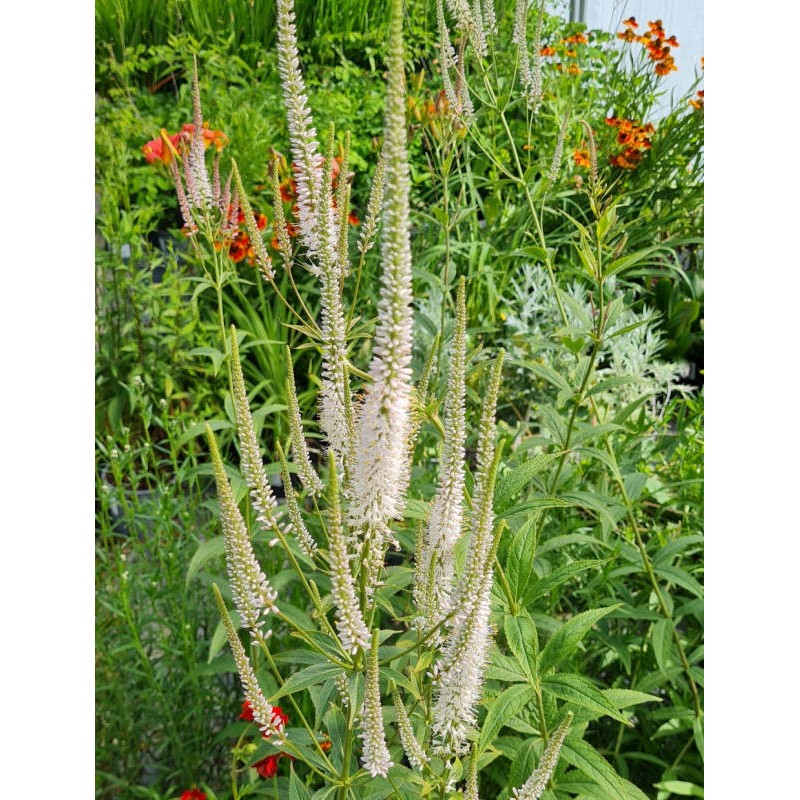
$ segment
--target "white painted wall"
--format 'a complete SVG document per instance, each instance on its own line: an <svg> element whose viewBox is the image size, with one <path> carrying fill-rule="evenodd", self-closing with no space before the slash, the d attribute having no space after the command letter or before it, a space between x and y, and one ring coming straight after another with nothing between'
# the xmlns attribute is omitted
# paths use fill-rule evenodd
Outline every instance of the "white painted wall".
<svg viewBox="0 0 800 800"><path fill-rule="evenodd" d="M621 21L633 15L639 24L638 32L646 32L648 20L661 19L667 36L675 34L680 46L671 51L678 69L661 79L665 93L660 108L665 112L669 107L671 94L677 99L687 92L701 71L700 59L704 54L704 0L584 0L584 21L589 29L600 29L616 33L622 30ZM568 18L570 3L563 0L556 0L552 8Z"/></svg>

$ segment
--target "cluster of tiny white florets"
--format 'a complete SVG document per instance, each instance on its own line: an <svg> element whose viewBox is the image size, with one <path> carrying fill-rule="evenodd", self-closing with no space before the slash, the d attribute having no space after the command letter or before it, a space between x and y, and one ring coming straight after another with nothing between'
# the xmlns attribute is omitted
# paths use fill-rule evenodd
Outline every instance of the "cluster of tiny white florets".
<svg viewBox="0 0 800 800"><path fill-rule="evenodd" d="M275 526L274 510L276 506L276 501L265 472L250 410L240 361L235 329L231 328L231 338L232 392L236 427L241 457L241 469L250 493L257 520L265 532Z"/></svg>
<svg viewBox="0 0 800 800"><path fill-rule="evenodd" d="M320 236L318 211L321 202L323 157L319 152L318 144L305 91L305 86L299 63L295 17L292 0L277 0L276 12L278 64L284 96L295 172L299 226L302 239L312 257L318 254L320 249Z"/></svg>
<svg viewBox="0 0 800 800"><path fill-rule="evenodd" d="M361 735L363 747L362 766L374 777L378 775L386 777L389 769L393 764L386 744L382 713L379 678L377 630L373 635L365 677L365 695L361 711Z"/></svg>
<svg viewBox="0 0 800 800"><path fill-rule="evenodd" d="M254 636L260 635L263 619L271 613L278 613L276 604L277 594L270 584L255 557L247 528L235 499L215 440L209 429L209 442L216 482L225 549L227 570L234 602L244 624Z"/></svg>
<svg viewBox="0 0 800 800"><path fill-rule="evenodd" d="M284 488L284 494L289 517L289 524L286 532L293 533L302 552L313 560L318 548L316 542L306 527L298 501L292 484L287 461L280 444L277 443L281 465L281 475Z"/></svg>
<svg viewBox="0 0 800 800"><path fill-rule="evenodd" d="M415 735L405 707L398 693L395 691L393 699L398 732L400 736L401 744L411 766L419 770L423 769L424 765L428 763L428 758L417 740Z"/></svg>
<svg viewBox="0 0 800 800"><path fill-rule="evenodd" d="M203 117L200 98L198 72L195 64L193 78L193 131L188 153L185 160L187 187L191 204L198 208L209 208L212 204L213 196L212 187L207 170L205 158L205 146L203 132Z"/></svg>
<svg viewBox="0 0 800 800"><path fill-rule="evenodd" d="M550 738L538 766L523 786L512 790L512 794L515 800L538 800L544 792L557 764L560 752L573 718L572 712L568 712L565 718Z"/></svg>
<svg viewBox="0 0 800 800"><path fill-rule="evenodd" d="M495 469L494 419L499 389L503 357L502 352L494 364L480 422L471 534L466 563L452 600L452 607L457 610L442 650L442 657L438 663L438 675L433 710L433 731L438 750L465 753L467 732L476 724L475 707L480 697L487 654L491 641L489 622L491 589L493 578L493 500Z"/></svg>
<svg viewBox="0 0 800 800"><path fill-rule="evenodd" d="M447 0L448 9L455 19L457 28L466 33L472 46L480 57L487 56L488 47L484 22L484 14L479 0L475 0L471 9L467 0Z"/></svg>
<svg viewBox="0 0 800 800"><path fill-rule="evenodd" d="M220 178L218 157L214 160L213 173L210 178L206 164L203 120L197 66L195 59L192 86L193 112L193 131L188 144L182 143L180 154L162 130L163 146L170 148L175 157L169 160L169 169L175 185L179 207L187 235L192 236L199 232L198 222L215 224L222 236L230 236L238 223L230 220L238 220L239 202L237 194L231 199L231 176L229 175L223 189ZM179 167L180 162L183 167L183 172Z"/></svg>
<svg viewBox="0 0 800 800"><path fill-rule="evenodd" d="M339 497L339 484L335 459L330 458L329 481L331 501L329 512L328 531L329 559L331 575L331 591L334 601L337 629L344 649L351 654L357 653L359 648L367 648L369 644L369 633L358 602L351 570L347 539L344 532Z"/></svg>
<svg viewBox="0 0 800 800"><path fill-rule="evenodd" d="M384 151L381 150L378 159L372 181L366 214L362 225L358 243L359 252L363 255L373 247L375 235L380 221L380 214L384 198L385 182L385 166Z"/></svg>
<svg viewBox="0 0 800 800"><path fill-rule="evenodd" d="M385 200L382 237L382 257L383 265L374 352L370 368L372 381L358 415L349 518L352 527L385 531L389 520L401 515L408 471L405 462L408 456L407 440L410 428L412 316L411 305L411 254L409 232L409 175L407 159L402 21L399 16L391 31L388 61L389 75L387 91L384 148L386 183L391 189Z"/></svg>
<svg viewBox="0 0 800 800"><path fill-rule="evenodd" d="M346 349L345 324L340 289L340 275L332 263L321 275L321 292L322 372L319 422L330 446L342 463L347 463L349 452L353 439L350 408L350 395Z"/></svg>
<svg viewBox="0 0 800 800"><path fill-rule="evenodd" d="M268 253L261 234L257 226L253 210L243 186L240 174L234 161L233 166L233 173L242 212L257 266L267 280L271 282L274 277L274 270L271 258Z"/></svg>
<svg viewBox="0 0 800 800"><path fill-rule="evenodd" d="M324 177L324 159L320 152L305 91L304 80L300 69L294 13L292 0L277 0L277 39L278 61L285 102L297 187L298 216L302 240L308 251L311 272L321 278L321 323L323 364L320 406L320 425L336 455L345 462L352 438L349 409L350 405L344 315L341 300L341 269L338 263L336 219L332 201L330 181Z"/></svg>
<svg viewBox="0 0 800 800"><path fill-rule="evenodd" d="M533 45L534 60L532 65L528 54L527 31L528 0L517 0L515 12L512 41L517 47L518 59L521 82L528 106L534 113L538 110L542 97L541 53L541 28L543 17L543 9L538 9Z"/></svg>
<svg viewBox="0 0 800 800"><path fill-rule="evenodd" d="M287 346L286 354L287 372L287 380L286 385L289 408L289 422L294 460L301 481L306 489L315 495L321 494L324 489L321 479L312 465L304 434L299 404L297 396L290 350Z"/></svg>
<svg viewBox="0 0 800 800"><path fill-rule="evenodd" d="M459 284L457 300L456 327L452 345L444 409L444 439L436 492L428 517L427 534L422 552L417 551L420 581L415 584L414 595L419 611L418 626L427 627L435 624L447 613L454 573L454 549L462 533L464 480L465 467L464 462L466 433L465 412L466 326L465 289L463 279Z"/></svg>
<svg viewBox="0 0 800 800"><path fill-rule="evenodd" d="M281 717L273 713L273 708L263 694L250 661L238 636L220 594L215 585L216 598L233 656L246 698L252 710L253 718L263 735L268 738L274 736L277 743L282 743L284 739L284 726Z"/></svg>
<svg viewBox="0 0 800 800"><path fill-rule="evenodd" d="M451 44L449 31L445 20L443 4L442 0L437 0L437 23L439 31L439 60L444 92L448 102L448 110L465 124L471 121L474 115L474 110L466 83L464 69L463 60L458 58ZM456 87L452 81L450 75L451 68L456 72Z"/></svg>

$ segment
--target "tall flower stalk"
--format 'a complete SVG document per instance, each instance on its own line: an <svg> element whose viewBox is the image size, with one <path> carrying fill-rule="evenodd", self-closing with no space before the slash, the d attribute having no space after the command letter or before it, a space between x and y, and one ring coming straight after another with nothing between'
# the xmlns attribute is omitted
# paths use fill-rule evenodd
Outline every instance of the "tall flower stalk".
<svg viewBox="0 0 800 800"><path fill-rule="evenodd" d="M350 526L363 530L370 589L374 586L383 556L385 542L390 539L389 521L401 516L406 486L408 449L407 442L410 428L412 313L409 189L410 184L406 140L404 61L402 31L401 0L393 0L389 42L384 151L386 183L391 189L385 198L381 246L382 272L377 326L370 372L372 383L366 389L365 399L358 411L356 430L356 449L348 515Z"/></svg>
<svg viewBox="0 0 800 800"><path fill-rule="evenodd" d="M493 497L497 466L495 457L494 420L500 384L503 359L502 352L494 362L480 422L472 521L467 559L463 573L455 589L452 605L456 610L452 626L443 645L442 656L435 666L437 676L432 729L437 742L437 749L443 752L465 753L467 748L467 734L477 723L476 708L483 682L483 674L491 638L489 627L490 597L493 578L494 539L493 532Z"/></svg>
<svg viewBox="0 0 800 800"><path fill-rule="evenodd" d="M277 0L279 61L297 179L303 243L300 258L307 259L321 296L320 328L297 326L323 349L319 423L328 448L313 465L305 438L289 350L286 354L286 389L293 464L303 486L296 493L282 442L273 442L285 490L285 506L278 508L266 475L250 411L235 330L231 332L229 376L242 475L248 488L256 546L264 532L281 557L273 582L279 587L289 568L305 603L278 605L278 594L256 558L247 519L240 511L214 435L207 431L219 502L230 590L241 625L251 634L249 654L216 586L215 596L247 701L261 730L326 784L328 797L353 800L392 790L397 797L451 798L458 788L468 800L479 799L478 765L488 746L478 731L485 674L494 635L490 620L498 540L494 506L495 484L502 447L495 443L495 423L504 359L502 351L492 360L482 398L471 493L467 494L467 323L465 279L458 280L454 326L441 421L437 415L432 376L440 355L438 344L430 354L414 394L411 369L412 313L409 177L401 0L391 0L384 141L368 210L368 229L359 243L358 283L364 257L380 224L380 293L368 376L349 364L342 297L349 271L346 219L350 186L340 183L334 204L331 177L335 149L332 129L323 157L316 139L299 64L292 2ZM573 715L545 706L537 662L506 630L506 638L518 663L506 656L507 672L528 678L510 691L535 693L546 748L538 766L523 785L511 791L515 800L538 800L552 778ZM407 499L414 438L430 422L443 434L438 473L432 500ZM495 23L492 0L447 0L479 56ZM237 170L223 190L217 166L209 190L243 211L246 224L256 224ZM200 168L192 161L183 196L192 219L202 224L206 200ZM266 621L272 614L306 650L272 657ZM386 568L384 558L390 541L407 542L416 527L413 588L408 563ZM270 704L287 695L303 731L283 730ZM292 694L310 687L316 718L312 728ZM350 377L366 379L360 404L351 401ZM382 685L393 696L393 723L385 724ZM276 692L267 699L259 683L262 670L268 670ZM288 271L295 256L284 235L281 250ZM556 712L563 721L548 737L549 720ZM281 663L294 661L291 677L282 676ZM272 282L272 263L263 261L261 272ZM350 140L346 138L342 170L347 171ZM466 537L463 558L455 556L461 539ZM463 37L457 69L463 78ZM507 590L505 575L498 569L500 587ZM447 34L440 1L440 28ZM279 188L273 175L273 191L279 203ZM293 774L288 792L297 792ZM413 772L400 764L405 756Z"/></svg>
<svg viewBox="0 0 800 800"><path fill-rule="evenodd" d="M325 160L320 150L307 99L304 80L300 69L294 11L292 0L277 0L277 39L279 72L281 77L293 158L296 166L297 202L301 236L308 251L310 271L319 277L321 284L322 315L321 328L323 366L320 424L331 447L342 462L346 462L352 435L352 420L347 358L345 319L341 299L342 271L338 262L338 234L329 177L331 169L325 170Z"/></svg>
<svg viewBox="0 0 800 800"><path fill-rule="evenodd" d="M446 394L444 404L444 440L439 470L437 488L428 519L424 548L417 556L419 578L414 588L414 598L418 608L417 626L428 627L440 621L449 611L450 593L454 575L455 547L462 534L466 429L465 410L466 330L465 282L463 278L459 281L456 308L456 324L451 351Z"/></svg>

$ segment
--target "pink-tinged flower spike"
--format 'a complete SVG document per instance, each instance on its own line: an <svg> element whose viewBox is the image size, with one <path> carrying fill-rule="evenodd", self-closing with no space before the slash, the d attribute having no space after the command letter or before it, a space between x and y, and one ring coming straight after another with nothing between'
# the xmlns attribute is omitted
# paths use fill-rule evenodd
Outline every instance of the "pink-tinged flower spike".
<svg viewBox="0 0 800 800"><path fill-rule="evenodd" d="M266 280L272 281L274 277L274 271L271 259L267 252L261 233L258 228L252 208L243 186L236 162L232 161L233 175L241 209L243 213L246 227L257 265Z"/></svg>
<svg viewBox="0 0 800 800"><path fill-rule="evenodd" d="M176 159L172 159L169 163L169 168L176 187L177 199L187 234L191 236L195 235L198 231L198 227L195 221L190 204L188 200Z"/></svg>
<svg viewBox="0 0 800 800"><path fill-rule="evenodd" d="M212 584L218 609L223 622L236 666L239 673L245 696L252 710L253 720L266 738L274 737L274 742L279 744L285 741L283 720L281 716L273 713L273 707L267 700L261 690L256 676L249 659L235 629L229 613L219 590L216 584Z"/></svg>
<svg viewBox="0 0 800 800"><path fill-rule="evenodd" d="M320 219L326 219L328 227L334 226L331 205L324 208L321 197L323 182L322 168L323 164L305 90L304 80L300 70L293 0L277 0L276 12L278 64L286 109L297 187L297 203L301 237L313 260L320 253L321 243L319 225ZM318 274L319 266L314 264L311 270Z"/></svg>
<svg viewBox="0 0 800 800"><path fill-rule="evenodd" d="M383 721L379 680L378 651L378 631L374 630L372 636L372 642L368 658L365 680L365 695L361 711L361 735L363 746L362 765L374 778L378 775L386 777L389 769L393 764L386 743Z"/></svg>
<svg viewBox="0 0 800 800"><path fill-rule="evenodd" d="M359 648L367 649L369 645L369 634L357 599L353 577L350 567L350 557L344 531L340 504L339 483L335 458L329 458L329 483L330 500L328 530L329 557L331 578L331 591L334 603L337 630L345 651L353 655L357 653Z"/></svg>
<svg viewBox="0 0 800 800"><path fill-rule="evenodd" d="M192 91L193 105L193 129L188 153L186 158L187 178L187 185L191 182L191 187L189 191L189 198L193 206L206 209L212 205L213 199L213 192L206 165L205 156L205 144L203 132L203 118L201 106L197 62L194 58Z"/></svg>
<svg viewBox="0 0 800 800"><path fill-rule="evenodd" d="M270 585L255 557L246 525L234 497L213 433L207 424L206 429L216 482L225 547L227 570L235 605L243 623L255 638L262 636L261 626L265 617L278 611L275 602L277 595Z"/></svg>
<svg viewBox="0 0 800 800"><path fill-rule="evenodd" d="M337 262L336 251L335 230L332 225L323 227L320 234L321 264L320 272L322 353L322 386L319 417L320 425L340 463L344 465L348 479L350 471L352 446L354 441L353 419L346 345L346 327L342 297L342 272ZM326 180L321 187L321 203L331 210L333 200L330 180ZM334 132L332 126L329 131L329 143L325 174L330 177L333 160Z"/></svg>
<svg viewBox="0 0 800 800"><path fill-rule="evenodd" d="M438 677L434 701L432 727L438 751L461 753L466 751L467 732L477 724L475 708L480 696L487 653L491 642L489 623L491 590L493 578L494 526L493 503L494 487L498 464L495 455L495 414L503 362L502 350L494 363L480 421L471 533L464 570L452 598L452 607L457 610L443 647L442 656L435 669Z"/></svg>
<svg viewBox="0 0 800 800"><path fill-rule="evenodd" d="M412 320L411 257L409 230L409 170L407 161L402 13L402 0L393 0L389 43L387 100L384 142L387 186L391 189L385 200L382 235L382 272L375 345L370 371L373 383L366 388L366 396L358 416L355 461L350 490L349 521L355 529L365 529L370 559L370 589L374 588L375 566L383 562L384 537L389 537L388 521L402 514L408 472L405 461L408 457L407 443L410 425Z"/></svg>
<svg viewBox="0 0 800 800"><path fill-rule="evenodd" d="M248 487L258 522L264 531L268 531L276 525L274 510L276 506L276 500L266 476L247 397L240 359L235 327L231 325L231 357L232 391L236 428L239 444L242 472Z"/></svg>
<svg viewBox="0 0 800 800"><path fill-rule="evenodd" d="M513 789L512 793L515 800L538 800L544 792L557 764L561 748L570 726L573 718L572 712L568 712L565 718L550 738L537 768L522 787Z"/></svg>
<svg viewBox="0 0 800 800"><path fill-rule="evenodd" d="M462 276L458 285L456 308L456 326L452 344L443 416L444 436L436 493L430 509L424 551L415 555L420 559L420 574L424 584L414 586L414 598L419 610L418 626L426 628L434 625L449 612L450 590L453 582L455 546L462 534L466 428L465 415L466 325L465 282Z"/></svg>

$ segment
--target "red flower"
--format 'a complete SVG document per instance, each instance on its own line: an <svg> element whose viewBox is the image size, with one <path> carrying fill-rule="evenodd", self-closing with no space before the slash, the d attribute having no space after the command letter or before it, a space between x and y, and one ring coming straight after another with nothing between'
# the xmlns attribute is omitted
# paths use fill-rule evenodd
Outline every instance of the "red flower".
<svg viewBox="0 0 800 800"><path fill-rule="evenodd" d="M253 764L252 767L255 768L260 777L265 778L272 778L277 774L278 768L278 761L281 755L282 754L271 755Z"/></svg>
<svg viewBox="0 0 800 800"><path fill-rule="evenodd" d="M169 164L173 157L179 157L177 149L181 138L181 134L176 134L170 137L167 133L166 129L162 128L159 137L146 143L141 149L148 163L153 163L158 160L167 165Z"/></svg>
<svg viewBox="0 0 800 800"><path fill-rule="evenodd" d="M205 792L197 788L192 788L194 789L184 791L181 796L181 800L206 800L207 796Z"/></svg>
<svg viewBox="0 0 800 800"><path fill-rule="evenodd" d="M288 722L288 715L286 715L280 707L274 706L272 708L272 720L276 725L285 726ZM249 701L246 699L242 705L242 710L239 718L246 721L254 721L252 708Z"/></svg>
<svg viewBox="0 0 800 800"><path fill-rule="evenodd" d="M355 212L351 211L348 216L348 220L349 224L354 225L359 225L360 221Z"/></svg>

